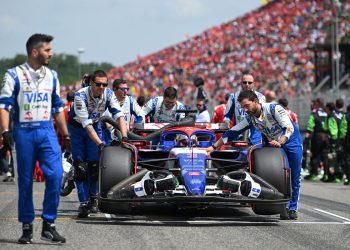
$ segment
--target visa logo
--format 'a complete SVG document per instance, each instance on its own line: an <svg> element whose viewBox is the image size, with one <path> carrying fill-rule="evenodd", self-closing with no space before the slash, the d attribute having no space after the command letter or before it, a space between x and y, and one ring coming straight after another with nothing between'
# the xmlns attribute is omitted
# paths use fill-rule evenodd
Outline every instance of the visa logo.
<svg viewBox="0 0 350 250"><path fill-rule="evenodd" d="M28 103L37 102L48 102L48 93L26 93L24 94L26 98Z"/></svg>
<svg viewBox="0 0 350 250"><path fill-rule="evenodd" d="M274 135L275 133L280 131L280 127L278 126L274 126L270 128L265 128L266 133L272 135L270 134Z"/></svg>
<svg viewBox="0 0 350 250"><path fill-rule="evenodd" d="M240 108L239 107L238 112L240 116L245 115L245 113L244 109Z"/></svg>

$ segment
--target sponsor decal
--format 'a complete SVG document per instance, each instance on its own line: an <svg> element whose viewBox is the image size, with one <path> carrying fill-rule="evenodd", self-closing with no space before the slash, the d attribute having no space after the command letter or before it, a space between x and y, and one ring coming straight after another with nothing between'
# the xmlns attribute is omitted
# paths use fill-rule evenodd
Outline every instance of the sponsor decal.
<svg viewBox="0 0 350 250"><path fill-rule="evenodd" d="M137 192L144 190L143 189L141 186L139 187L134 188L134 191Z"/></svg>
<svg viewBox="0 0 350 250"><path fill-rule="evenodd" d="M47 109L48 107L48 105L42 105L38 104L40 105L32 105L32 109L36 109L41 108Z"/></svg>
<svg viewBox="0 0 350 250"><path fill-rule="evenodd" d="M28 103L37 102L48 102L48 93L25 93L24 95Z"/></svg>
<svg viewBox="0 0 350 250"><path fill-rule="evenodd" d="M44 121L45 120L49 119L49 115L50 115L48 111L46 110L45 109L43 116Z"/></svg>
<svg viewBox="0 0 350 250"><path fill-rule="evenodd" d="M24 120L33 120L32 112L29 111L25 113Z"/></svg>
<svg viewBox="0 0 350 250"><path fill-rule="evenodd" d="M192 176L199 176L200 174L200 172L189 172L189 175Z"/></svg>
<svg viewBox="0 0 350 250"><path fill-rule="evenodd" d="M200 184L203 182L199 179L193 179L189 182L192 184ZM194 188L193 190L195 190Z"/></svg>
<svg viewBox="0 0 350 250"><path fill-rule="evenodd" d="M31 110L30 109L30 105L28 104L24 104L24 107L23 107L25 111Z"/></svg>

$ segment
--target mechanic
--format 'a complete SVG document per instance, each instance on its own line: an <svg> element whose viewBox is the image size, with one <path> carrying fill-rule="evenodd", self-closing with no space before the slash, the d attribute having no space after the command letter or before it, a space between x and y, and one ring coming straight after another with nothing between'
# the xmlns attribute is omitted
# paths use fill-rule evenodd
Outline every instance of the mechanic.
<svg viewBox="0 0 350 250"><path fill-rule="evenodd" d="M297 114L293 112L293 111L289 109L288 104L288 100L285 98L280 98L278 101L278 102L288 113L292 121L298 126L298 121Z"/></svg>
<svg viewBox="0 0 350 250"><path fill-rule="evenodd" d="M322 98L317 98L314 102L312 108L311 106L312 112L309 117L306 130L305 139L307 140L311 138L311 165L310 174L305 176L304 179L306 180L317 181L318 171L321 161L325 167L326 162L325 161L328 142L328 134L324 131L323 126L327 116L327 114L324 110L324 102Z"/></svg>
<svg viewBox="0 0 350 250"><path fill-rule="evenodd" d="M298 128L290 118L287 112L281 105L274 103L269 104L265 103L261 104L255 92L250 90L244 90L239 95L237 99L241 106L247 114L241 122L225 132L223 136L211 146L206 149L209 154L229 141L235 140L242 133L253 126L260 130L269 140L268 145L275 147L282 148L284 151L288 160L291 171L292 183L292 199L287 205L285 211L280 215L281 219L297 219L297 215L299 195L301 171L302 152L302 139Z"/></svg>
<svg viewBox="0 0 350 250"><path fill-rule="evenodd" d="M112 90L108 88L108 78L106 73L100 69L91 74L89 86L83 88L76 92L73 104L69 113L68 128L71 134L72 140L72 152L73 164L75 171L75 180L80 203L78 217L83 218L88 216L90 212L97 212L96 200L97 192L98 168L99 154L103 149L105 145L101 140L102 132L99 119L104 112L108 109L112 116L119 124L123 138L123 140L127 140L127 131L124 116Z"/></svg>
<svg viewBox="0 0 350 250"><path fill-rule="evenodd" d="M150 116L153 118L153 122L159 123L163 122L164 123L169 123L177 121L185 117L185 113L176 113L176 110L181 110L179 109L185 110L186 108L181 102L177 101L177 90L172 87L167 87L164 92L164 95L151 98L145 105L143 109L145 116Z"/></svg>
<svg viewBox="0 0 350 250"><path fill-rule="evenodd" d="M235 93L232 93L227 104L225 111L224 117L224 121L230 128L232 123L233 126L241 122L244 118L245 114L244 109L242 109L238 101L237 102L237 98L239 95L240 91L239 91ZM242 90L254 90L254 88L255 84L253 75L249 73L244 73L242 76L241 86ZM262 141L262 137L260 132L253 127L250 130L250 143L253 145L260 143ZM258 97L260 103L265 103L265 96L262 94L256 91L254 91ZM233 123L231 122L233 119Z"/></svg>
<svg viewBox="0 0 350 250"><path fill-rule="evenodd" d="M18 242L24 244L32 243L33 237L33 221L35 217L33 201L33 177L36 160L38 160L46 181L42 215L43 221L41 239L55 243L65 243L66 239L56 231L54 222L57 217L61 180L63 171L61 151L52 122L52 113L55 117L56 122L65 139L65 151L70 152L70 140L63 111L63 105L59 95L60 87L56 72L47 67L53 55L51 44L53 37L45 34L34 34L28 40L26 44L28 58L26 63L7 70L2 83L0 98L0 112L1 130L5 147L11 150L8 133L9 125L9 108L14 107L14 138L16 149L18 173L18 219L22 224L23 233Z"/></svg>
<svg viewBox="0 0 350 250"><path fill-rule="evenodd" d="M230 95L228 92L225 96L225 102L223 101L221 101L219 105L215 106L214 111L214 116L212 122L215 123L223 123L224 121L224 114L226 107L228 101L230 97Z"/></svg>
<svg viewBox="0 0 350 250"><path fill-rule="evenodd" d="M196 116L196 122L203 123L210 123L210 115L207 109L207 106L205 102L205 99L199 98L197 101L196 105L198 112Z"/></svg>
<svg viewBox="0 0 350 250"><path fill-rule="evenodd" d="M347 121L347 129L346 136L343 143L344 151L344 159L345 163L344 170L346 177L344 181L344 185L350 186L350 105L348 106L347 107L347 112L345 115L345 117Z"/></svg>
<svg viewBox="0 0 350 250"><path fill-rule="evenodd" d="M323 126L324 131L328 132L329 138L329 149L330 155L335 156L327 159L328 163L324 165L328 167L324 169L324 176L323 181L327 182L331 182L340 183L343 178L343 173L340 167L341 161L344 157L342 153L342 142L345 138L347 130L347 126L348 126L346 118L343 113L337 110L335 104L330 102L326 104L325 110L327 114L326 120ZM337 99L338 108L343 108L344 104L343 100ZM331 162L334 168L334 172L332 175L330 172L330 162Z"/></svg>
<svg viewBox="0 0 350 250"><path fill-rule="evenodd" d="M113 90L117 100L117 102L121 108L122 113L123 112L128 131L130 130L133 123L131 122L137 123L141 123L145 121L145 117L142 109L133 97L127 94L129 90L126 80L122 79L116 79L113 83ZM109 128L108 129L103 130L103 138L106 144L108 144L114 136L114 129L108 124L105 125ZM103 115L110 115L108 109ZM132 122L132 117L134 119Z"/></svg>

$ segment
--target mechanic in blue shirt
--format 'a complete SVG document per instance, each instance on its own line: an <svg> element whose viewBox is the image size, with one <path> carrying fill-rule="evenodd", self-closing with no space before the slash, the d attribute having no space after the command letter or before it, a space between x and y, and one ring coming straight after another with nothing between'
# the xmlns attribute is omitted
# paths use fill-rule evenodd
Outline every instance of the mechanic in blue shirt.
<svg viewBox="0 0 350 250"><path fill-rule="evenodd" d="M268 139L268 144L274 147L278 147L283 149L287 157L291 171L292 187L292 199L287 205L286 210L281 215L281 219L297 219L298 202L299 198L301 171L302 155L303 151L302 144L302 140L299 129L296 125L290 118L287 111L280 105L275 103L260 103L257 95L253 91L245 90L240 93L237 99L241 106L247 114L242 121L224 133L224 134L214 145L207 148L209 154L229 141L235 140L242 133L246 130L254 127L261 131Z"/></svg>
<svg viewBox="0 0 350 250"><path fill-rule="evenodd" d="M99 119L104 112L108 109L112 116L119 124L124 141L127 140L127 130L123 112L120 107L112 90L108 88L108 78L106 73L101 70L96 70L90 77L90 82L89 86L82 88L75 93L74 101L69 113L68 127L72 140L72 152L73 164L75 171L75 178L80 205L78 217L82 218L87 217L90 212L96 212L96 201L97 191L98 169L99 153L104 147L104 143L102 143L102 132Z"/></svg>
<svg viewBox="0 0 350 250"><path fill-rule="evenodd" d="M240 104L237 99L241 91L239 91L231 94L227 103L226 108L224 114L224 122L228 124L229 128L233 118L233 126L241 122L246 114L243 108L241 108ZM244 73L242 76L241 86L242 90L254 90L255 84L254 78L252 74L248 73ZM256 129L253 126L250 130L250 144L254 145L262 141L262 137L260 132ZM254 91L257 96L260 103L265 103L265 96L257 91Z"/></svg>
<svg viewBox="0 0 350 250"><path fill-rule="evenodd" d="M57 217L61 180L63 171L61 151L53 125L52 116L53 114L64 138L66 151L70 154L70 140L63 111L63 106L60 96L60 86L57 73L47 67L53 55L51 44L53 36L42 34L34 34L28 40L26 44L28 59L26 63L10 69L6 72L2 83L0 97L0 114L1 132L4 139L4 144L10 151L12 146L9 141L9 112L13 106L14 112L14 129L13 133L16 149L18 176L18 219L23 225L23 234L18 241L22 244L32 243L33 237L33 222L35 215L33 201L33 177L36 160L38 161L45 177L45 191L42 216L43 224L41 239L55 243L63 243L67 240L56 232L54 222Z"/></svg>

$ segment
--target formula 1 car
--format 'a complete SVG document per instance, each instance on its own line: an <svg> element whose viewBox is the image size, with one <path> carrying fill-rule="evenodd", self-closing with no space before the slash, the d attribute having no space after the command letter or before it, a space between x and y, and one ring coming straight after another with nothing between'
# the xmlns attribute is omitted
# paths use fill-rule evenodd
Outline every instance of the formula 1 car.
<svg viewBox="0 0 350 250"><path fill-rule="evenodd" d="M126 143L115 143L111 146L105 147L101 153L99 173L99 200L98 205L101 212L113 214L130 212L133 207L148 203L165 203L172 204L179 208L203 208L217 204L227 206L240 204L245 205L250 205L255 213L261 215L269 215L280 214L291 197L291 184L289 170L286 159L281 149L269 147L248 147L248 143L244 141L238 141L217 150L208 155L205 148L214 144L216 133L223 133L227 128L222 124L196 124L192 118L186 118L181 121L168 124L152 123L141 125L128 134L130 141ZM118 126L114 120L109 117L102 117L100 121L110 123L118 132ZM148 145L150 141L154 141L152 145Z"/></svg>

